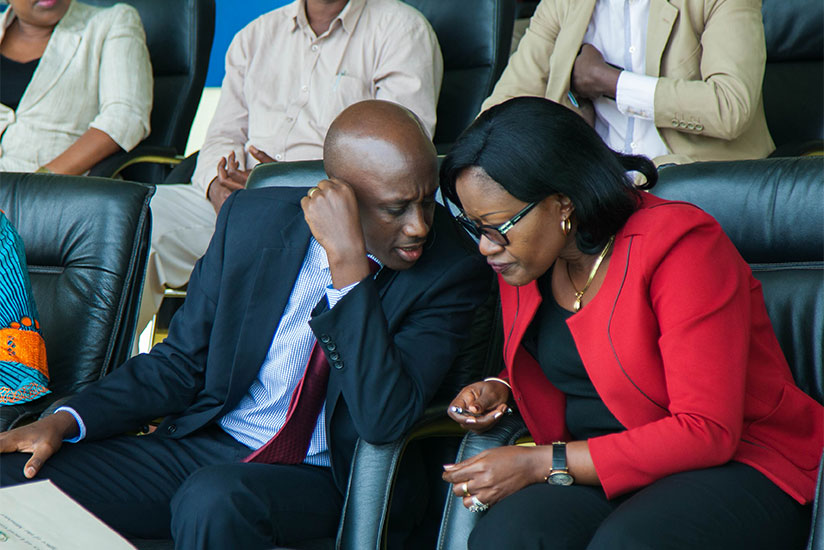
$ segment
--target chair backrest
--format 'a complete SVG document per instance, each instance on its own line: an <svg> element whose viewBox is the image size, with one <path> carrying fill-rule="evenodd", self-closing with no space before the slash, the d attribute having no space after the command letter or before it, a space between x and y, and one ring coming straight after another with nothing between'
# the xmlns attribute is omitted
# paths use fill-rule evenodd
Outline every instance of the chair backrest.
<svg viewBox="0 0 824 550"><path fill-rule="evenodd" d="M819 0L763 0L762 6L767 52L767 59L763 88L765 113L772 138L779 149L791 144L824 139L824 4Z"/></svg>
<svg viewBox="0 0 824 550"><path fill-rule="evenodd" d="M151 223L149 201L154 191L153 187L135 183L97 178L32 174L4 173L0 179L0 206L19 233L24 243L34 298L39 312L43 336L46 344L51 394L31 403L18 406L14 416L4 406L0 430L5 429L21 415L37 414L53 400L77 391L121 364L130 355L148 252Z"/></svg>
<svg viewBox="0 0 824 550"><path fill-rule="evenodd" d="M192 124L203 90L214 33L215 0L81 0L85 3L100 6L108 6L121 2L131 5L138 10L145 30L154 76L154 98L151 119L151 134L142 144L173 147L178 154L183 154Z"/></svg>
<svg viewBox="0 0 824 550"><path fill-rule="evenodd" d="M695 204L716 218L762 284L766 304L773 327L799 387L818 401L824 403L824 176L824 158L800 157L768 159L754 161L710 162L668 167L661 170L659 183L651 192L664 198L685 201Z"/></svg>
<svg viewBox="0 0 824 550"><path fill-rule="evenodd" d="M313 187L322 179L326 179L327 175L325 171L321 160L308 160L306 161L280 162L257 165L247 180L246 188L251 189L263 187Z"/></svg>
<svg viewBox="0 0 824 550"><path fill-rule="evenodd" d="M436 33L442 52L444 63L443 82L437 107L437 126L433 140L440 153L445 153L460 134L474 119L480 111L482 102L490 95L508 60L515 15L515 0L475 0L470 3L451 0L404 0L409 4L419 10L428 20Z"/></svg>

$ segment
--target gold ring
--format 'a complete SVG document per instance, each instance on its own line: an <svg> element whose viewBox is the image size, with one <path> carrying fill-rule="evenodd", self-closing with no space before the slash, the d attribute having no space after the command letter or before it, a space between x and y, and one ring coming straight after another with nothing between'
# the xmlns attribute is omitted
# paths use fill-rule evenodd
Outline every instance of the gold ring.
<svg viewBox="0 0 824 550"><path fill-rule="evenodd" d="M312 198L314 192L318 191L320 189L317 187L313 187L308 191L307 196L310 198Z"/></svg>
<svg viewBox="0 0 824 550"><path fill-rule="evenodd" d="M461 487L463 491L465 497L469 497L472 495L469 493L468 486L468 482L464 482Z"/></svg>

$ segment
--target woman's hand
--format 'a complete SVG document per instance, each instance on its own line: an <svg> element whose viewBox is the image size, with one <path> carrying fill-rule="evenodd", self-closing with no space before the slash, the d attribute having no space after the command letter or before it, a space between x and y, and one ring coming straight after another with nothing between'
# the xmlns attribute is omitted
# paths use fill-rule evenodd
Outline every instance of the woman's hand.
<svg viewBox="0 0 824 550"><path fill-rule="evenodd" d="M551 469L551 447L537 447L505 446L484 451L458 464L444 465L443 480L453 484L452 491L455 496L462 497L464 506L468 508L473 505L472 495L482 503L490 506L530 484L542 482Z"/></svg>
<svg viewBox="0 0 824 550"><path fill-rule="evenodd" d="M467 386L456 396L450 404L447 411L449 416L463 427L476 433L480 433L487 430L496 424L498 420L508 409L507 404L509 397L509 388L502 382L491 380L473 383Z"/></svg>

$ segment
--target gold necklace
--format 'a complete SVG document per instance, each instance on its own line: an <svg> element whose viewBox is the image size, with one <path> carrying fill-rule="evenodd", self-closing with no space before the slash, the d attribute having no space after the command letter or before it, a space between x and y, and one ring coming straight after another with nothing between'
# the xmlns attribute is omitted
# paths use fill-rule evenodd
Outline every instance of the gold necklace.
<svg viewBox="0 0 824 550"><path fill-rule="evenodd" d="M582 306L582 298L592 282L602 262L611 248L614 241L614 237L612 235L598 257L595 263L583 288L579 291L575 285L569 270L569 263L567 263L567 274L575 292L576 299L573 305L573 311L578 312Z"/></svg>

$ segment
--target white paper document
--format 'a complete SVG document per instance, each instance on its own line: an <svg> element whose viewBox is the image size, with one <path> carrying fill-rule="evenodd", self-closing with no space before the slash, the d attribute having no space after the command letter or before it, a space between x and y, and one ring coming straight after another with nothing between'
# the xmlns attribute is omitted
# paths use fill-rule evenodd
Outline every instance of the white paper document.
<svg viewBox="0 0 824 550"><path fill-rule="evenodd" d="M48 480L44 480L0 489L0 550L136 550L127 541L64 493Z"/></svg>

